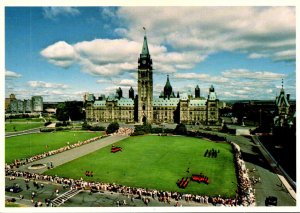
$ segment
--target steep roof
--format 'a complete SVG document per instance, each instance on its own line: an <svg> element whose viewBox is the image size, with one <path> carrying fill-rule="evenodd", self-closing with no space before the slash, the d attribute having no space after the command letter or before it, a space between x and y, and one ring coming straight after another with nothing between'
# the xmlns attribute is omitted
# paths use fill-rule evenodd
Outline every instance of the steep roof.
<svg viewBox="0 0 300 213"><path fill-rule="evenodd" d="M276 98L275 102L278 107L283 105L284 106L289 106L289 103L286 97L284 89L282 88L280 92L280 95Z"/></svg>
<svg viewBox="0 0 300 213"><path fill-rule="evenodd" d="M119 101L118 99L117 106L134 106L134 101L132 99L126 98L121 98Z"/></svg>
<svg viewBox="0 0 300 213"><path fill-rule="evenodd" d="M208 101L205 100L190 100L189 105L190 106L206 106L206 102Z"/></svg>
<svg viewBox="0 0 300 213"><path fill-rule="evenodd" d="M168 99L160 98L154 98L153 101L153 106L172 106L176 107L178 104L180 99L178 98L172 98Z"/></svg>
<svg viewBox="0 0 300 213"><path fill-rule="evenodd" d="M169 80L169 75L167 75L167 79L164 89L166 91L170 91L171 94L172 91L172 87Z"/></svg>
<svg viewBox="0 0 300 213"><path fill-rule="evenodd" d="M101 101L97 100L94 102L94 106L98 106L96 107L102 106L106 106L106 101L104 100Z"/></svg>
<svg viewBox="0 0 300 213"><path fill-rule="evenodd" d="M141 56L146 56L150 55L147 42L147 38L148 37L144 36L144 40L142 49Z"/></svg>

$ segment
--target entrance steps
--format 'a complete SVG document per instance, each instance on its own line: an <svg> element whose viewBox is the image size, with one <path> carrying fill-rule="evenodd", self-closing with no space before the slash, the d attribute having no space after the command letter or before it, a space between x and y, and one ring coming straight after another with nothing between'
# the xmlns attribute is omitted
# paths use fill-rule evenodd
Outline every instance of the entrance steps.
<svg viewBox="0 0 300 213"><path fill-rule="evenodd" d="M74 189L72 189L68 191L59 196L53 200L52 201L52 206L54 207L58 207L68 200L76 195L82 191L83 190Z"/></svg>

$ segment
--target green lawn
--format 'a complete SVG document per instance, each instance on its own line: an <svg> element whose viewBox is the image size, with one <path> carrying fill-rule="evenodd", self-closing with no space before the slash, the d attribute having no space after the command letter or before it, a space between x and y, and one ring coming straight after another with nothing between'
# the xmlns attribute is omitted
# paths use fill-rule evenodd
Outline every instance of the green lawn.
<svg viewBox="0 0 300 213"><path fill-rule="evenodd" d="M29 123L5 123L5 132L13 132L26 130L36 128L45 126L44 125L44 123L33 123L27 122Z"/></svg>
<svg viewBox="0 0 300 213"><path fill-rule="evenodd" d="M44 122L44 119L40 118L14 118L10 119L8 118L7 117L6 122ZM48 120L48 118L45 119Z"/></svg>
<svg viewBox="0 0 300 213"><path fill-rule="evenodd" d="M98 181L112 183L116 183L128 186L181 192L208 195L220 195L228 197L235 197L236 185L231 182L237 182L234 165L234 161L231 146L225 143L215 143L195 138L179 136L138 136L128 138L115 144L123 148L123 152L110 153L111 145L51 170L47 171L46 174L57 175L62 177L83 178L90 181ZM209 177L210 184L206 185L203 183L190 182L186 189L179 189L176 184L177 180L183 177L188 177L192 174L202 173ZM217 158L212 158L204 157L205 150L213 148L221 150ZM93 171L95 177L85 177L84 173L86 170ZM189 166L190 173L185 172Z"/></svg>
<svg viewBox="0 0 300 213"><path fill-rule="evenodd" d="M7 138L5 138L5 162L10 163L14 161L14 159L18 159L25 158L38 154L40 154L46 151L53 150L65 146L68 141L71 144L91 138L102 135L102 132L66 132L62 131L64 132L41 133L24 135ZM47 144L48 148L45 148Z"/></svg>

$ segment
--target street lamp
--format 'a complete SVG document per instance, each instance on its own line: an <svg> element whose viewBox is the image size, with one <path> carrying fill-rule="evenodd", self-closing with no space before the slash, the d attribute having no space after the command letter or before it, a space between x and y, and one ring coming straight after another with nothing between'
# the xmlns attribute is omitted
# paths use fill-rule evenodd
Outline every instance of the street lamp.
<svg viewBox="0 0 300 213"><path fill-rule="evenodd" d="M245 126L244 121L244 119L246 119L245 115L242 119L242 126L244 127Z"/></svg>

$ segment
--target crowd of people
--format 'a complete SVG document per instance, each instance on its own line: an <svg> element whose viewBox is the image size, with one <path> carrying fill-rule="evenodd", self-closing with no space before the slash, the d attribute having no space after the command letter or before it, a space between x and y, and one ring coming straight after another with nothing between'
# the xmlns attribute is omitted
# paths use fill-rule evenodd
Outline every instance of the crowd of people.
<svg viewBox="0 0 300 213"><path fill-rule="evenodd" d="M185 189L187 186L189 182L189 178L184 179L183 177L182 179L177 181L177 186L180 188Z"/></svg>
<svg viewBox="0 0 300 213"><path fill-rule="evenodd" d="M114 135L119 135L130 136L132 133L133 135L134 129L135 128L121 127L117 130L117 132L111 134Z"/></svg>
<svg viewBox="0 0 300 213"><path fill-rule="evenodd" d="M85 171L85 176L88 177L93 177L93 171Z"/></svg>
<svg viewBox="0 0 300 213"><path fill-rule="evenodd" d="M199 183L203 183L202 182L206 184L209 184L209 178L206 176L202 174L196 175L193 174L191 178L192 181L195 181Z"/></svg>
<svg viewBox="0 0 300 213"><path fill-rule="evenodd" d="M22 165L25 165L32 162L45 158L49 156L57 154L74 148L90 143L96 141L100 139L105 136L99 136L83 141L79 141L76 143L70 145L70 144L67 145L57 149L48 151L41 154L38 154L28 158L22 159L15 159L14 162L9 165L11 168L18 167Z"/></svg>
<svg viewBox="0 0 300 213"><path fill-rule="evenodd" d="M253 205L254 202L246 196L241 198L243 198L242 202L236 198L223 198L220 196L216 197L196 195L178 192L172 192L139 188L131 187L124 186L113 183L91 182L85 181L81 178L77 180L70 178L62 178L57 176L53 176L42 174L37 174L28 172L16 171L11 169L9 165L6 165L5 171L5 175L11 177L15 179L16 177L23 178L28 181L30 180L37 181L48 181L57 184L61 184L65 188L74 189L78 189L91 190L92 188L97 192L105 191L112 192L120 193L124 195L130 196L136 199L142 199L145 204L150 202L150 199L156 199L161 202L170 203L170 200L178 201L195 202L204 204L219 205L226 206L249 205ZM244 199L247 198L248 200Z"/></svg>
<svg viewBox="0 0 300 213"><path fill-rule="evenodd" d="M238 145L232 142L231 143L231 144L235 152L235 160L237 171L238 177L239 197L240 195L239 199L242 205L245 206L254 206L255 204L255 200L254 191L256 191L252 188L251 181L248 174L245 164L245 162L243 161L240 149Z"/></svg>
<svg viewBox="0 0 300 213"><path fill-rule="evenodd" d="M204 155L204 157L209 157L216 158L218 154L220 151L218 150L216 150L212 148L213 149L209 150L207 149Z"/></svg>
<svg viewBox="0 0 300 213"><path fill-rule="evenodd" d="M123 150L122 149L121 147L117 147L113 145L112 145L111 149L111 153L115 153Z"/></svg>
<svg viewBox="0 0 300 213"><path fill-rule="evenodd" d="M145 204L151 201L147 198L157 199L162 202L170 202L170 198L177 201L184 200L188 202L193 201L200 203L218 205L233 206L240 205L244 206L255 205L254 191L252 188L250 180L239 148L234 142L230 142L235 152L236 165L239 183L238 182L239 192L239 197L234 199L228 198L203 196L197 195L187 194L176 192L170 192L138 188L122 186L113 183L89 182L82 179L77 180L69 178L63 178L55 176L18 171L13 170L14 168L46 157L52 155L95 141L103 137L102 135L82 142L79 141L74 144L65 146L56 150L52 150L23 160L15 160L15 162L11 164L5 164L5 175L9 177L10 180L14 180L17 177L23 177L26 181L33 180L48 181L53 183L60 184L71 189L89 189L94 188L98 191L105 191L121 193L125 195L130 195L143 200ZM120 128L117 134L128 134L134 129L128 128ZM177 182L181 188L185 185L184 189L189 182L189 178L183 179ZM213 153L217 153L220 151L214 150L207 150L207 155L209 152Z"/></svg>

